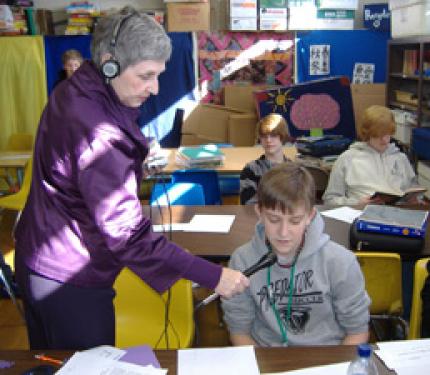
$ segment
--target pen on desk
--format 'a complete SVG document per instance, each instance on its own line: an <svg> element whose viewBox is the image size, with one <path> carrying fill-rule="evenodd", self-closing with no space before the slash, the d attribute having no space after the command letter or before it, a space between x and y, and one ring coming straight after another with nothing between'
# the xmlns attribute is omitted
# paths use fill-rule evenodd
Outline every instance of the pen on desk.
<svg viewBox="0 0 430 375"><path fill-rule="evenodd" d="M36 359L47 362L58 365L62 365L64 361L50 357L43 354L36 354L35 357Z"/></svg>

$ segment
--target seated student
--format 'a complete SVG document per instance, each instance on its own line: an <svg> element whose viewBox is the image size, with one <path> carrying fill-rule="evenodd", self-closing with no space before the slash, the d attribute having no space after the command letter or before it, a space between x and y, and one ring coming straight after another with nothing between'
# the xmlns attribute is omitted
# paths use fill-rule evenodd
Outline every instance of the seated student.
<svg viewBox="0 0 430 375"><path fill-rule="evenodd" d="M250 277L250 287L242 294L222 302L224 318L229 330L232 345L279 346L349 344L365 343L368 339L369 306L370 300L365 290L364 280L358 263L354 254L342 246L331 241L328 235L324 233L323 219L314 207L315 189L313 178L305 168L296 163L290 162L274 167L263 176L258 187L256 211L260 219L254 236L251 241L235 250L230 261L230 268L244 270L256 263L267 251L273 251L277 256L277 261L273 266L259 271Z"/></svg>
<svg viewBox="0 0 430 375"><path fill-rule="evenodd" d="M56 85L63 80L70 78L73 74L80 66L84 60L81 54L78 50L70 49L65 51L62 55L62 61L63 69L59 72L59 76Z"/></svg>
<svg viewBox="0 0 430 375"><path fill-rule="evenodd" d="M280 115L275 113L271 113L260 120L257 125L256 131L257 139L261 144L264 150L264 154L258 159L247 163L241 172L240 177L240 200L241 204L255 204L257 187L262 175L275 165L290 160L283 154L283 146L288 138L288 130L286 120Z"/></svg>
<svg viewBox="0 0 430 375"><path fill-rule="evenodd" d="M365 110L358 133L362 141L353 143L348 150L341 154L333 166L327 188L323 196L324 203L338 205L355 204L382 203L375 199L370 197L377 191L405 190L417 184L417 178L407 157L394 143L390 143L390 139L395 131L395 124L393 116L390 110L384 106L374 105Z"/></svg>

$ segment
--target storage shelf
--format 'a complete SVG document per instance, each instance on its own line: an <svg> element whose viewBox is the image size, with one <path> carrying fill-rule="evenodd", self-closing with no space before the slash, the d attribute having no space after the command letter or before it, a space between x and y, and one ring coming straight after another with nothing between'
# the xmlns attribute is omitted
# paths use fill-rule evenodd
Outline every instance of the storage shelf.
<svg viewBox="0 0 430 375"><path fill-rule="evenodd" d="M402 102L391 100L393 101L389 101L388 105L391 107L395 107L400 109L405 110L416 112L418 110L418 106Z"/></svg>
<svg viewBox="0 0 430 375"><path fill-rule="evenodd" d="M419 80L419 76L415 75L407 75L400 73L390 73L389 75L390 77L400 79L415 80L415 81Z"/></svg>

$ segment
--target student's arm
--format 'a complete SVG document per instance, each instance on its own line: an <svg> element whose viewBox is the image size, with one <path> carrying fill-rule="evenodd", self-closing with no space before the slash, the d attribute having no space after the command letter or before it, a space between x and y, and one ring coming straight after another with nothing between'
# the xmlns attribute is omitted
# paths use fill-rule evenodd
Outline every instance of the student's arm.
<svg viewBox="0 0 430 375"><path fill-rule="evenodd" d="M240 334L230 334L230 339L233 346L241 346L250 345L257 346L257 344L250 335Z"/></svg>
<svg viewBox="0 0 430 375"><path fill-rule="evenodd" d="M356 345L364 343L367 343L369 338L369 334L368 332L364 332L362 333L354 334L350 334L345 336L342 342L343 345Z"/></svg>

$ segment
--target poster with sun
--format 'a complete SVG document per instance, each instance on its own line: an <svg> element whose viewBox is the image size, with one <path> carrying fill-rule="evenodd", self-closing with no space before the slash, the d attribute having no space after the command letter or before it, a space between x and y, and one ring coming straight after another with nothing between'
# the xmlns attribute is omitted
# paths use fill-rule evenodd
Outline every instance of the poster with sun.
<svg viewBox="0 0 430 375"><path fill-rule="evenodd" d="M333 78L325 79L272 89L259 91L254 93L260 119L270 113L279 113L287 120L291 137L308 136L318 136L330 134L342 135L353 140L356 135L351 92L349 79L345 77L335 77Z"/></svg>
<svg viewBox="0 0 430 375"><path fill-rule="evenodd" d="M279 85L281 86L290 85L293 81L294 34L290 32L264 32L260 33L250 32L201 32L197 33L198 41L199 71L199 83L202 96L202 102L218 104L224 104L223 97L223 86L231 84Z"/></svg>

